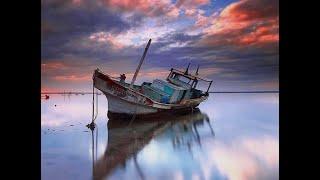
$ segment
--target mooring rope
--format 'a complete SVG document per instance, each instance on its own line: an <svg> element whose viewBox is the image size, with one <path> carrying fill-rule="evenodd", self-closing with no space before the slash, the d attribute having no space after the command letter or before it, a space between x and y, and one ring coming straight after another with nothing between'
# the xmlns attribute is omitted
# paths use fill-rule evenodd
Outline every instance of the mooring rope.
<svg viewBox="0 0 320 180"><path fill-rule="evenodd" d="M98 95L95 91L94 84L93 85L93 93L92 91L93 95L93 99L92 103L93 105L92 108L93 106L92 113L92 121L93 123L96 119L98 114ZM95 114L94 109L96 109L96 113ZM96 96L96 101L94 97L94 96ZM94 105L95 102L96 105Z"/></svg>
<svg viewBox="0 0 320 180"><path fill-rule="evenodd" d="M96 120L98 113L98 93L95 93L95 90L94 83L93 81L92 88L92 119L91 123L87 125L88 128L93 129L95 128L95 124L94 121ZM96 105L96 114L95 111L95 103ZM96 102L95 99L95 94L96 96Z"/></svg>

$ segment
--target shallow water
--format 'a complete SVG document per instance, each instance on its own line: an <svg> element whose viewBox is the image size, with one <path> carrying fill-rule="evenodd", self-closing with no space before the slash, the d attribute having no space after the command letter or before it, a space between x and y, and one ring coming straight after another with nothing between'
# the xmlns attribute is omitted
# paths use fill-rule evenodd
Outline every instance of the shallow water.
<svg viewBox="0 0 320 180"><path fill-rule="evenodd" d="M96 129L92 131L85 126L91 121L92 112L92 95L69 96L51 95L49 100L41 100L41 173L42 179L94 179L142 179L185 179L189 180L204 179L279 179L279 173L279 111L278 94L211 94L209 99L199 106L200 111L187 116L172 117L157 121L141 121L123 122L118 119L108 120L107 115L107 101L104 95L100 95Z"/></svg>

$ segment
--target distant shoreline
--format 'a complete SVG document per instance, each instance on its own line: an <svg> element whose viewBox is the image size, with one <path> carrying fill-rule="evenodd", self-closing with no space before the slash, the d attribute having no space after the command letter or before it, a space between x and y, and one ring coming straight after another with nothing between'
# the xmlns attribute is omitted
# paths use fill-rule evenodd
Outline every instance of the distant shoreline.
<svg viewBox="0 0 320 180"><path fill-rule="evenodd" d="M94 94L91 92L41 92L41 94L68 94L66 95L73 94ZM100 93L94 93L97 94L102 94Z"/></svg>

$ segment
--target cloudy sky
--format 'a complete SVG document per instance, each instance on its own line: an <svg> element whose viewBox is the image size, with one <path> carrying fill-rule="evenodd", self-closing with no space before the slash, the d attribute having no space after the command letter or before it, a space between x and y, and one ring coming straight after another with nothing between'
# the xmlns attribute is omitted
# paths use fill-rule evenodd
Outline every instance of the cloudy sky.
<svg viewBox="0 0 320 180"><path fill-rule="evenodd" d="M128 82L130 81L149 38L153 39L145 60L137 79L137 84L157 78L165 78L170 68L184 69L191 62L191 72L194 73L196 66L200 66L200 75L214 80L212 90L220 91L225 90L229 91L246 90L278 90L279 58L279 17L278 0L121 0L42 0L41 35L41 81L42 91L83 91L90 90L92 86L92 74L94 69L98 68L107 73L117 77L121 73L126 73Z"/></svg>

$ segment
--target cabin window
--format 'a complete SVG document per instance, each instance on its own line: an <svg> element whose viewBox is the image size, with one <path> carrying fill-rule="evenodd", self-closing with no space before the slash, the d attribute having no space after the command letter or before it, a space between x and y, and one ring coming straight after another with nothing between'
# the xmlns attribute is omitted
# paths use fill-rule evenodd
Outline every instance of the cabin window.
<svg viewBox="0 0 320 180"><path fill-rule="evenodd" d="M183 76L179 76L178 79L183 82L188 83L192 80Z"/></svg>
<svg viewBox="0 0 320 180"><path fill-rule="evenodd" d="M171 77L175 79L180 75L174 74L173 73Z"/></svg>
<svg viewBox="0 0 320 180"><path fill-rule="evenodd" d="M169 75L170 80L171 79L175 79L175 74L173 73Z"/></svg>

